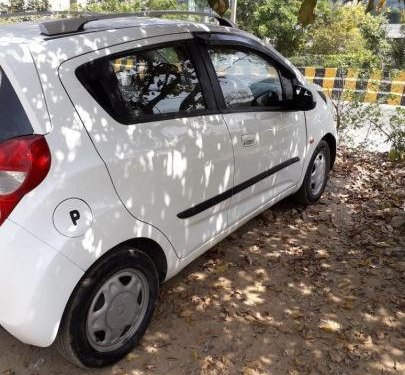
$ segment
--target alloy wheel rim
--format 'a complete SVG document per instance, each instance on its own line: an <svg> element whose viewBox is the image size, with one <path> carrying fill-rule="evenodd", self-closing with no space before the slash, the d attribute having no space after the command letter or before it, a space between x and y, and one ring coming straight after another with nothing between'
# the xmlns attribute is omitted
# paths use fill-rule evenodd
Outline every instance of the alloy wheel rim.
<svg viewBox="0 0 405 375"><path fill-rule="evenodd" d="M320 194L324 185L326 173L326 158L324 152L320 151L317 155L314 161L311 174L310 181L310 188L312 195L316 196Z"/></svg>
<svg viewBox="0 0 405 375"><path fill-rule="evenodd" d="M87 336L89 343L93 349L99 352L110 352L118 349L124 345L134 334L139 328L146 314L149 302L150 289L146 278L143 273L135 269L124 269L111 276L98 290L90 306L87 316Z"/></svg>

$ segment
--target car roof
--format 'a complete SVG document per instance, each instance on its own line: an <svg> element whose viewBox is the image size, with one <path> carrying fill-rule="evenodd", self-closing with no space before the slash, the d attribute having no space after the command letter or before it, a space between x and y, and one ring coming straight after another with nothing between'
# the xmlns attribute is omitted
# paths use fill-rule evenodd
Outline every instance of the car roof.
<svg viewBox="0 0 405 375"><path fill-rule="evenodd" d="M218 26L214 24L203 23L188 21L147 17L131 16L125 16L117 18L107 18L96 20L92 20L84 24L83 29L77 32L62 33L54 36L49 36L41 34L41 25L45 20L30 22L21 22L8 25L4 25L0 26L0 44L25 44L38 43L58 38L68 38L77 35L95 32L116 30L128 28L152 28L157 26L162 27L167 26L170 30L174 25L186 32L201 30L199 31L213 32L221 30L223 32L229 32L233 29L229 27Z"/></svg>
<svg viewBox="0 0 405 375"><path fill-rule="evenodd" d="M34 60L38 68L42 64L46 64L53 69L57 69L63 62L88 53L105 50L110 47L119 46L125 43L136 42L150 38L165 38L170 35L178 35L180 39L192 38L195 33L203 34L218 33L244 37L263 45L265 44L258 38L233 26L223 26L210 23L203 23L172 19L166 19L140 16L131 14L119 15L114 14L108 15L99 14L72 19L73 22L66 22L67 18L59 21L48 20L51 24L49 29L43 28L44 20L33 22L24 22L0 27L0 63L4 63L5 58L9 59L9 65L14 65L10 61L28 62ZM270 46L264 45L267 49L272 51L284 64L293 69L292 64ZM215 18L221 23L232 25L229 21L205 13L204 16ZM47 30L50 30L50 34L46 35ZM60 32L66 30L65 34Z"/></svg>
<svg viewBox="0 0 405 375"><path fill-rule="evenodd" d="M29 43L35 41L40 41L45 38L40 34L39 22L19 22L0 26L0 43L18 44L23 43Z"/></svg>

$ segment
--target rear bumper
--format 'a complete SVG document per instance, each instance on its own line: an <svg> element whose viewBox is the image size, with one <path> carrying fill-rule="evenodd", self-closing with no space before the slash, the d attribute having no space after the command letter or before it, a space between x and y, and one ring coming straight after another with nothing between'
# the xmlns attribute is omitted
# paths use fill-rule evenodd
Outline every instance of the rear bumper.
<svg viewBox="0 0 405 375"><path fill-rule="evenodd" d="M0 228L0 325L17 338L25 343L42 347L50 346L56 338L63 312L73 290L83 275L82 270L65 257L13 222L7 220Z"/></svg>

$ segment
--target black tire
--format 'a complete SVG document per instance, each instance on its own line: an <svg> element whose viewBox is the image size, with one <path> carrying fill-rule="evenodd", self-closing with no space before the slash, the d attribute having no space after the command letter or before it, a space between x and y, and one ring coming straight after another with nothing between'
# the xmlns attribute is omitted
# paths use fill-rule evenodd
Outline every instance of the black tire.
<svg viewBox="0 0 405 375"><path fill-rule="evenodd" d="M57 349L67 360L80 367L89 368L99 368L111 365L123 359L141 340L152 318L155 309L159 291L159 279L156 266L149 256L139 250L129 246L124 246L101 259L85 275L76 288L64 313L56 343ZM87 320L90 309L102 285L115 275L124 270L128 270L142 274L149 287L148 294L148 302L144 301L144 317L139 319L136 330L114 350L106 352L96 351L88 339Z"/></svg>
<svg viewBox="0 0 405 375"><path fill-rule="evenodd" d="M326 141L322 140L318 145L315 150L308 166L303 183L300 188L298 192L293 197L300 203L304 205L308 205L316 203L321 197L324 191L329 175L331 164L331 153L329 145ZM311 182L311 176L314 170L315 162L320 154L325 158L325 167L326 167L322 185L318 187L319 191L315 191Z"/></svg>

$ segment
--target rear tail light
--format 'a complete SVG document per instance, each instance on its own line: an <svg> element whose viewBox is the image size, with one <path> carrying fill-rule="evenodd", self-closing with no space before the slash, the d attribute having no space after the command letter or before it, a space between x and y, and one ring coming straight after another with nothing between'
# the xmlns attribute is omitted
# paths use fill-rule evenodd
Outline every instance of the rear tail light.
<svg viewBox="0 0 405 375"><path fill-rule="evenodd" d="M0 144L0 224L1 226L22 198L28 193L38 186L45 178L49 171L51 163L51 157L48 145L43 136L32 135L34 136L26 136L9 140Z"/></svg>

